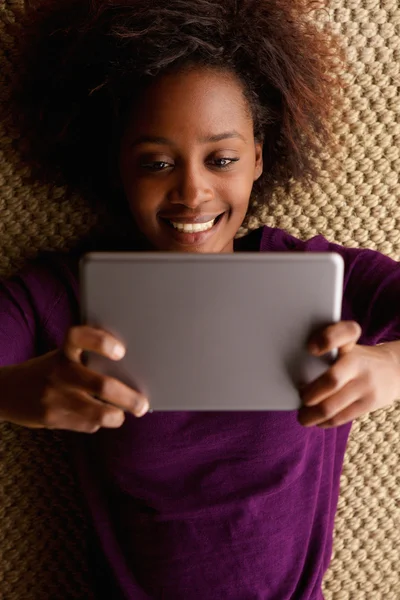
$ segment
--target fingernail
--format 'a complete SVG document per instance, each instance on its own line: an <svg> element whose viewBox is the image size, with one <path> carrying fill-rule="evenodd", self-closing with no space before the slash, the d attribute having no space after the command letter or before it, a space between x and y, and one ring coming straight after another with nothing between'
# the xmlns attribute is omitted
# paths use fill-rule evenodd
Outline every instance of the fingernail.
<svg viewBox="0 0 400 600"><path fill-rule="evenodd" d="M121 359L125 354L125 348L120 344L115 344L115 345L112 352L113 357L117 359Z"/></svg>
<svg viewBox="0 0 400 600"><path fill-rule="evenodd" d="M137 417L141 417L145 415L148 412L149 408L149 403L147 399L143 398L137 402L135 410L135 416Z"/></svg>

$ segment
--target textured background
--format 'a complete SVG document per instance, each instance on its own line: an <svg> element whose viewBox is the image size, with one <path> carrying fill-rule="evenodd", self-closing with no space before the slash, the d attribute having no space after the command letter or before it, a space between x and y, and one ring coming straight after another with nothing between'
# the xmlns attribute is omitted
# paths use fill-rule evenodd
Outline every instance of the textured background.
<svg viewBox="0 0 400 600"><path fill-rule="evenodd" d="M266 224L281 227L303 239L321 233L331 240L350 246L376 249L400 261L400 10L397 0L331 0L329 10L315 16L321 27L330 27L342 34L350 64L345 108L335 121L335 130L343 146L343 171L334 179L329 175L332 163L322 159L320 176L308 193L298 185L289 198L278 192L261 218ZM6 425L0 428L0 598L6 600L89 599L85 539L88 529L61 436L48 432L34 432ZM400 600L400 405L380 411L354 422L343 470L332 561L324 582L325 600ZM93 228L96 221L80 198L70 198L61 205L57 202L65 190L26 184L27 169L20 165L15 148L14 133L6 122L0 125L0 273L9 274L41 249L66 249ZM6 100L8 79L13 71L13 40L4 33L5 17L11 18L22 0L0 0L0 103ZM251 228L260 224L253 219Z"/></svg>

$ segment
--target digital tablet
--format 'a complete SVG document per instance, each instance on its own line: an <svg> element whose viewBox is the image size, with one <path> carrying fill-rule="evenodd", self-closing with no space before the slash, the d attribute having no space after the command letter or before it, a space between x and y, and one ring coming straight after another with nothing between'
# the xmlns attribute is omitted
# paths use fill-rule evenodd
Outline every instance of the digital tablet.
<svg viewBox="0 0 400 600"><path fill-rule="evenodd" d="M317 329L340 320L341 314L344 262L337 253L255 253L219 254L135 253L89 253L81 261L81 291L82 323L108 330L126 346L126 356L120 361L116 362L89 352L87 366L95 371L117 378L146 395L153 410L168 411L259 410L298 410L301 405L297 385L312 381L323 373L335 359L335 352L320 358L310 356L306 350L306 343L311 333Z"/></svg>

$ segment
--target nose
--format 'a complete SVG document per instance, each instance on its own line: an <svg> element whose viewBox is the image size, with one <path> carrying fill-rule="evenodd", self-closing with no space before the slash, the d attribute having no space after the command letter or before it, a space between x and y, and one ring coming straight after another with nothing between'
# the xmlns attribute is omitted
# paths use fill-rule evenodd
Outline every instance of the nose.
<svg viewBox="0 0 400 600"><path fill-rule="evenodd" d="M212 188L207 180L206 174L200 168L196 168L192 166L182 166L177 172L173 188L170 194L170 200L172 204L180 204L194 210L204 203L211 201L214 196Z"/></svg>

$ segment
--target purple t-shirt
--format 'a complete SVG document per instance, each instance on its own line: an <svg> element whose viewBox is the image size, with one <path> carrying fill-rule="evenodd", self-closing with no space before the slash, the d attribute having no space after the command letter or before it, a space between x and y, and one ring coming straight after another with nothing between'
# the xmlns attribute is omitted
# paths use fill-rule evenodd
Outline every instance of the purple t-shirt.
<svg viewBox="0 0 400 600"><path fill-rule="evenodd" d="M106 597L140 600L150 598L171 600L322 600L321 583L331 558L334 520L338 499L340 477L350 424L327 430L302 427L297 421L297 412L191 412L154 413L138 419L128 415L123 426L116 430L103 429L94 435L67 433L82 488L98 538L98 546L109 571L108 579L116 589ZM61 346L68 327L79 322L79 296L76 261L54 256L54 260L39 263L10 280L0 284L0 365L18 363ZM307 242L300 241L280 230L263 227L259 251L336 251L345 259L345 280L342 318L356 320L362 327L361 343L369 345L400 338L400 271L398 263L373 251L341 248L319 236Z"/></svg>

